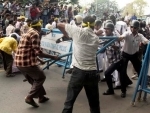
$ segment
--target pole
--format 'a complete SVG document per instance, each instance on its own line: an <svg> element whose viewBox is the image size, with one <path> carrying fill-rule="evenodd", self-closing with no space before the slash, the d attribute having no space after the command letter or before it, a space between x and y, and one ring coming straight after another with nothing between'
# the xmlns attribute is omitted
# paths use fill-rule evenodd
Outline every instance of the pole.
<svg viewBox="0 0 150 113"><path fill-rule="evenodd" d="M98 9L98 0L96 0L96 13Z"/></svg>

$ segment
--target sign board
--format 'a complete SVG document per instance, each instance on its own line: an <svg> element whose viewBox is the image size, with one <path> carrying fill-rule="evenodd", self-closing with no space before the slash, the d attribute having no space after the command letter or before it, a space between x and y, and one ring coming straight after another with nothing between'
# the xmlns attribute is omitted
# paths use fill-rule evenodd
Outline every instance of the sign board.
<svg viewBox="0 0 150 113"><path fill-rule="evenodd" d="M65 41L60 43L56 43L56 40L62 37L64 35L62 33L58 32L53 32L47 35L43 36L42 35L41 44L41 48L57 52L61 54L65 54L69 52L70 50L71 42Z"/></svg>

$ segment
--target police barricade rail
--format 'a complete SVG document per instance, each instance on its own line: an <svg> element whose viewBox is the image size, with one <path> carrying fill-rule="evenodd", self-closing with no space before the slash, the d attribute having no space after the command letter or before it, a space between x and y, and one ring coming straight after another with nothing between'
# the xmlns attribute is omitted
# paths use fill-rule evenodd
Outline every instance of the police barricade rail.
<svg viewBox="0 0 150 113"><path fill-rule="evenodd" d="M135 92L134 92L131 105L134 106L135 106L135 102L137 94L138 94L137 101L141 102L139 101L141 101L142 92L144 92L143 101L146 101L147 97L147 93L149 93L150 95L150 85L149 87L150 83L150 67L149 69L150 61L150 42L147 47L146 54L145 52L144 58L142 62L142 66L138 80L135 90Z"/></svg>
<svg viewBox="0 0 150 113"><path fill-rule="evenodd" d="M41 48L46 51L48 51L49 54L54 55L58 55L61 59L59 61L55 61L50 59L46 59L45 57L44 61L48 63L47 64L43 69L43 70L48 69L49 69L50 66L55 63L56 64L59 66L64 68L63 71L63 76L62 76L64 79L65 71L66 69L70 68L70 65L72 61L71 55L72 53L71 54L72 48L72 42L70 41L65 41L60 43L56 43L56 40L62 37L64 35L57 29L55 29L50 32L50 31L46 29L41 29L45 32L46 32L50 33L44 36L42 36L41 43Z"/></svg>
<svg viewBox="0 0 150 113"><path fill-rule="evenodd" d="M61 37L62 37L62 33L59 30L55 29L49 34L45 36L47 37L42 37L41 42L41 48L43 48L47 50L50 50L49 54L55 54L55 52L60 53L59 58L64 59L62 58L66 58L62 61L62 60L57 61L49 59L44 60L47 61L47 65L43 68L43 70L48 69L49 69L50 66L55 63L56 64L57 64L64 67L62 79L63 78L65 77L65 70L69 68L70 68L71 63L72 59L71 54L72 56L72 44L71 42L67 42L68 46L66 45L65 45L67 49L66 51L65 49L65 53L61 47L64 47L62 46L58 47L60 45L64 45L66 42L61 43L57 44L56 44L56 40ZM104 41L104 46L97 51L96 55L97 55L103 51L109 46L113 43L118 39L118 37L114 37L111 36L107 37L98 37L102 40L106 40L108 41ZM99 71L97 57L96 56L97 67L98 73ZM50 32L48 30L44 29L42 30ZM57 49L59 48L60 50ZM58 46L56 47L54 46Z"/></svg>

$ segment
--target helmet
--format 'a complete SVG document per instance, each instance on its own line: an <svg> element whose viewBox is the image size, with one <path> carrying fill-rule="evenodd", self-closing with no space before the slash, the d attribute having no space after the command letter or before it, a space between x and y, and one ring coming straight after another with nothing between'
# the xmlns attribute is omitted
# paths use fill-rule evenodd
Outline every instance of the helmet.
<svg viewBox="0 0 150 113"><path fill-rule="evenodd" d="M78 24L82 23L83 19L81 15L76 15L75 17L76 21Z"/></svg>
<svg viewBox="0 0 150 113"><path fill-rule="evenodd" d="M104 27L104 29L108 28L109 29L114 30L114 24L109 22L107 22Z"/></svg>
<svg viewBox="0 0 150 113"><path fill-rule="evenodd" d="M105 23L113 23L112 20L106 20Z"/></svg>
<svg viewBox="0 0 150 113"><path fill-rule="evenodd" d="M94 14L92 14L91 17L93 17L96 21L97 16Z"/></svg>
<svg viewBox="0 0 150 113"><path fill-rule="evenodd" d="M133 20L131 24L132 28L133 27L139 28L140 26L140 25L139 21L135 20Z"/></svg>
<svg viewBox="0 0 150 113"><path fill-rule="evenodd" d="M100 20L96 20L95 23L95 25L99 25L98 26L102 24L102 21Z"/></svg>

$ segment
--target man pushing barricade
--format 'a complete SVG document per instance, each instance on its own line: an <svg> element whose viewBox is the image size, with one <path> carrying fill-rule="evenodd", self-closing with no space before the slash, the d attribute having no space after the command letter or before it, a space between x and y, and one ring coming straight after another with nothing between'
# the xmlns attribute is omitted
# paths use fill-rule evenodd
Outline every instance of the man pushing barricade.
<svg viewBox="0 0 150 113"><path fill-rule="evenodd" d="M94 32L95 19L92 17L90 16L88 16L83 19L82 28L75 26L67 24L58 23L57 26L65 36L69 38L70 36L73 40L73 52L72 65L74 66L73 69L71 78L69 82L67 94L67 98L66 99L64 108L62 112L63 113L72 113L74 103L78 95L82 89L84 87L89 103L91 113L100 113L99 95L98 82L99 75L97 75L96 56L97 49L99 45L99 39Z"/></svg>
<svg viewBox="0 0 150 113"><path fill-rule="evenodd" d="M29 29L27 33L23 35L18 46L18 48L15 55L15 61L16 65L18 68L23 74L27 80L32 86L31 90L27 96L25 97L25 101L26 103L31 105L34 107L39 107L39 106L34 100L34 98L38 98L39 99L39 103L43 103L49 100L49 98L45 97L46 93L45 88L44 90L43 84L46 78L45 74L44 73L38 66L38 59L41 63L42 62L37 56L41 57L50 58L54 60L58 60L59 59L57 56L53 56L48 54L43 53L40 47L40 39L41 25L40 21L33 21L31 25L32 28Z"/></svg>

